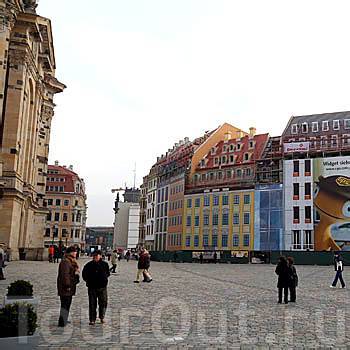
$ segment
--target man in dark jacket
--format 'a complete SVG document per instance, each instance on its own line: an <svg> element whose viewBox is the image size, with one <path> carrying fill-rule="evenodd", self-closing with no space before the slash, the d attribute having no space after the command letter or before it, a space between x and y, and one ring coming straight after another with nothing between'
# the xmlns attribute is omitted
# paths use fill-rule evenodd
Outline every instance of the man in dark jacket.
<svg viewBox="0 0 350 350"><path fill-rule="evenodd" d="M343 263L342 258L339 252L335 252L334 255L334 268L336 272L336 274L333 282L331 286L329 287L334 288L336 288L336 286L339 278L342 288L345 288L345 283L342 276L343 268Z"/></svg>
<svg viewBox="0 0 350 350"><path fill-rule="evenodd" d="M65 256L60 263L58 271L57 283L58 295L60 296L61 304L60 314L58 324L59 327L65 327L68 321L68 317L72 299L76 292L76 285L79 281L79 267L75 259L76 255L76 251L74 247L68 247Z"/></svg>
<svg viewBox="0 0 350 350"><path fill-rule="evenodd" d="M87 285L88 289L89 303L89 317L90 325L94 325L96 320L97 315L96 311L97 305L97 301L99 308L99 316L101 323L105 323L104 319L107 307L107 303L108 299L107 292L108 278L110 275L109 267L108 263L102 260L102 253L100 250L96 250L93 254L93 260L85 265L82 272L82 276Z"/></svg>
<svg viewBox="0 0 350 350"><path fill-rule="evenodd" d="M278 291L278 304L282 303L282 293L284 297L284 303L288 305L288 289L291 283L291 278L292 272L289 266L285 257L281 256L279 259L279 262L276 268L275 272L278 276L278 285L277 283Z"/></svg>

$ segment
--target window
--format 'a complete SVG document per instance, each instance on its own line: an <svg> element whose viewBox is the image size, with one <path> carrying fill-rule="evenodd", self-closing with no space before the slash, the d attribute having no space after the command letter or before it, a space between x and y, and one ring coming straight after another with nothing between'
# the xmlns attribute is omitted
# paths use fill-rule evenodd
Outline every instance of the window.
<svg viewBox="0 0 350 350"><path fill-rule="evenodd" d="M244 161L249 161L250 157L250 154L249 153L245 153L244 156Z"/></svg>
<svg viewBox="0 0 350 350"><path fill-rule="evenodd" d="M241 178L239 177L242 177L242 170L241 169L237 169L237 173L236 171L237 177Z"/></svg>
<svg viewBox="0 0 350 350"><path fill-rule="evenodd" d="M226 178L228 179L232 177L232 173L231 170L227 170L226 173Z"/></svg>
<svg viewBox="0 0 350 350"><path fill-rule="evenodd" d="M226 156L222 156L221 161L222 164L226 164L227 157Z"/></svg>
<svg viewBox="0 0 350 350"><path fill-rule="evenodd" d="M298 125L297 124L293 124L291 127L291 134L297 134L298 132Z"/></svg>
<svg viewBox="0 0 350 350"><path fill-rule="evenodd" d="M237 151L240 151L241 149L241 144L239 143L237 143L236 147Z"/></svg>
<svg viewBox="0 0 350 350"><path fill-rule="evenodd" d="M53 205L53 199L48 199L48 205L51 206Z"/></svg>
<svg viewBox="0 0 350 350"><path fill-rule="evenodd" d="M63 213L63 221L68 221L68 214L67 213Z"/></svg>
<svg viewBox="0 0 350 350"><path fill-rule="evenodd" d="M304 245L303 249L313 249L313 244L312 231L310 230L305 230L304 233Z"/></svg>
<svg viewBox="0 0 350 350"><path fill-rule="evenodd" d="M329 129L329 121L322 121L322 131L328 131Z"/></svg>
<svg viewBox="0 0 350 350"><path fill-rule="evenodd" d="M72 213L72 222L75 222L75 215L76 214Z"/></svg>
<svg viewBox="0 0 350 350"><path fill-rule="evenodd" d="M51 221L52 219L52 214L50 211L47 215L47 221Z"/></svg>
<svg viewBox="0 0 350 350"><path fill-rule="evenodd" d="M229 163L234 163L234 155L230 155L229 161L231 162Z"/></svg>
<svg viewBox="0 0 350 350"><path fill-rule="evenodd" d="M215 226L219 225L218 224L218 214L214 213L216 214L213 214L212 219L212 224Z"/></svg>
<svg viewBox="0 0 350 350"><path fill-rule="evenodd" d="M215 195L214 194L213 200L213 204L214 206L218 206L219 204L219 196Z"/></svg>
<svg viewBox="0 0 350 350"><path fill-rule="evenodd" d="M199 216L195 216L195 226L197 226L198 228L199 224Z"/></svg>
<svg viewBox="0 0 350 350"><path fill-rule="evenodd" d="M61 199L56 199L56 206L60 206L61 204Z"/></svg>
<svg viewBox="0 0 350 350"><path fill-rule="evenodd" d="M228 195L223 195L222 200L222 204L224 205L228 205L229 203L229 199Z"/></svg>
<svg viewBox="0 0 350 350"><path fill-rule="evenodd" d="M331 140L331 146L333 147L337 147L338 145L338 136L336 135L332 135Z"/></svg>
<svg viewBox="0 0 350 350"><path fill-rule="evenodd" d="M293 198L294 200L298 200L299 198L299 183L293 183Z"/></svg>
<svg viewBox="0 0 350 350"><path fill-rule="evenodd" d="M217 247L218 238L217 235L213 235L212 238L212 245L213 247Z"/></svg>
<svg viewBox="0 0 350 350"><path fill-rule="evenodd" d="M208 235L204 235L203 238L203 246L208 246L209 244L209 239Z"/></svg>
<svg viewBox="0 0 350 350"><path fill-rule="evenodd" d="M301 128L302 133L307 133L308 131L308 123L302 123Z"/></svg>
<svg viewBox="0 0 350 350"><path fill-rule="evenodd" d="M234 144L231 144L229 150L231 152L235 151L234 150Z"/></svg>
<svg viewBox="0 0 350 350"><path fill-rule="evenodd" d="M239 215L238 213L234 213L233 216L233 224L235 225L239 225Z"/></svg>
<svg viewBox="0 0 350 350"><path fill-rule="evenodd" d="M69 200L64 200L64 206L69 206Z"/></svg>
<svg viewBox="0 0 350 350"><path fill-rule="evenodd" d="M299 207L293 207L293 222L295 223L299 223L300 217L299 211Z"/></svg>
<svg viewBox="0 0 350 350"><path fill-rule="evenodd" d="M250 204L250 194L245 194L244 197L244 203L245 205Z"/></svg>
<svg viewBox="0 0 350 350"><path fill-rule="evenodd" d="M246 248L247 247L250 245L250 235L248 234L244 234L243 237L243 244Z"/></svg>
<svg viewBox="0 0 350 350"><path fill-rule="evenodd" d="M338 120L333 120L333 130L339 130L340 128L340 121Z"/></svg>
<svg viewBox="0 0 350 350"><path fill-rule="evenodd" d="M55 213L55 221L59 221L60 219L60 213Z"/></svg>
<svg viewBox="0 0 350 350"><path fill-rule="evenodd" d="M244 219L243 223L246 225L249 225L250 223L250 213L244 213Z"/></svg>
<svg viewBox="0 0 350 350"><path fill-rule="evenodd" d="M191 237L190 236L186 236L186 247L190 247L191 243Z"/></svg>
<svg viewBox="0 0 350 350"><path fill-rule="evenodd" d="M187 216L186 226L191 226L191 216Z"/></svg>
<svg viewBox="0 0 350 350"><path fill-rule="evenodd" d="M68 233L67 229L62 229L62 237L68 237Z"/></svg>
<svg viewBox="0 0 350 350"><path fill-rule="evenodd" d="M305 222L307 223L311 223L311 206L306 206L305 209Z"/></svg>
<svg viewBox="0 0 350 350"><path fill-rule="evenodd" d="M320 142L321 147L327 147L328 143L327 138L327 136L321 136L321 144Z"/></svg>
<svg viewBox="0 0 350 350"><path fill-rule="evenodd" d="M228 225L229 223L229 214L227 213L223 213L222 216L222 225Z"/></svg>
<svg viewBox="0 0 350 350"><path fill-rule="evenodd" d="M238 195L234 195L234 205L239 205L240 201L240 196Z"/></svg>
<svg viewBox="0 0 350 350"><path fill-rule="evenodd" d="M217 175L217 179L222 179L222 172L218 172Z"/></svg>
<svg viewBox="0 0 350 350"><path fill-rule="evenodd" d="M312 122L312 132L318 132L318 122Z"/></svg>
<svg viewBox="0 0 350 350"><path fill-rule="evenodd" d="M196 198L195 201L195 207L200 207L200 198Z"/></svg>
<svg viewBox="0 0 350 350"><path fill-rule="evenodd" d="M214 164L217 165L219 164L219 159L217 156L214 160Z"/></svg>
<svg viewBox="0 0 350 350"><path fill-rule="evenodd" d="M311 199L311 183L305 183L305 199Z"/></svg>
<svg viewBox="0 0 350 350"><path fill-rule="evenodd" d="M199 246L199 237L200 236L196 235L194 237L194 246L197 247Z"/></svg>
<svg viewBox="0 0 350 350"><path fill-rule="evenodd" d="M224 144L222 152L224 153L227 152L227 146L225 145Z"/></svg>
<svg viewBox="0 0 350 350"><path fill-rule="evenodd" d="M249 147L250 149L254 148L254 141L250 141L249 143Z"/></svg>
<svg viewBox="0 0 350 350"><path fill-rule="evenodd" d="M45 233L45 237L50 237L51 233L51 232L50 228L46 228Z"/></svg>
<svg viewBox="0 0 350 350"><path fill-rule="evenodd" d="M187 208L191 208L192 206L192 199L188 198L190 199L187 199Z"/></svg>
<svg viewBox="0 0 350 350"><path fill-rule="evenodd" d="M235 234L233 236L233 245L234 247L238 247L239 245L239 235Z"/></svg>
<svg viewBox="0 0 350 350"><path fill-rule="evenodd" d="M204 226L208 226L209 224L209 215L205 214L203 217L203 222Z"/></svg>
<svg viewBox="0 0 350 350"><path fill-rule="evenodd" d="M204 206L209 206L210 204L210 197L209 196L205 196L204 199Z"/></svg>
<svg viewBox="0 0 350 350"><path fill-rule="evenodd" d="M250 177L252 173L251 169L250 168L246 168L245 171L247 177Z"/></svg>
<svg viewBox="0 0 350 350"><path fill-rule="evenodd" d="M350 119L345 119L344 122L344 128L346 129L350 129Z"/></svg>
<svg viewBox="0 0 350 350"><path fill-rule="evenodd" d="M304 164L305 168L305 176L310 176L311 174L311 161L309 158L307 161L306 159Z"/></svg>
<svg viewBox="0 0 350 350"><path fill-rule="evenodd" d="M222 238L222 247L227 247L228 245L228 237L227 235L223 235Z"/></svg>
<svg viewBox="0 0 350 350"><path fill-rule="evenodd" d="M294 230L292 231L293 235L293 240L292 245L293 243L293 249L301 249L301 237L300 230Z"/></svg>
<svg viewBox="0 0 350 350"><path fill-rule="evenodd" d="M293 161L293 171L294 175L299 174L299 161L297 160L295 161Z"/></svg>
<svg viewBox="0 0 350 350"><path fill-rule="evenodd" d="M58 237L58 228L54 228L53 231L53 237L56 238Z"/></svg>

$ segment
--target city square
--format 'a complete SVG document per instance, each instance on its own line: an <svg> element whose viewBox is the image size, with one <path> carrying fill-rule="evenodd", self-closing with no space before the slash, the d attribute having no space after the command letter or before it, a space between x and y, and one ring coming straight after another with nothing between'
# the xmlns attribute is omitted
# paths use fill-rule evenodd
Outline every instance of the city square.
<svg viewBox="0 0 350 350"><path fill-rule="evenodd" d="M110 277L108 289L109 297L106 324L102 325L89 326L87 311L88 307L87 290L83 281L79 284L70 315L70 324L63 330L57 327L59 307L59 299L57 295L56 282L58 264L43 262L27 262L21 261L11 262L6 269L6 280L0 282L0 298L5 295L7 286L16 279L30 280L34 287L34 295L40 299L38 310L38 319L40 339L40 348L61 349L134 349L138 348L149 349L198 349L209 348L213 349L252 348L345 348L350 345L350 327L349 318L350 306L348 289L333 289L329 288L334 272L333 266L297 266L300 283L297 293L297 303L277 304L275 265L255 265L164 263L152 262L151 269L153 279L151 283L134 284L136 265L134 260L127 262L123 259L118 266L118 273ZM344 275L345 281L350 280L350 271L345 268ZM78 261L81 267L90 259L85 257Z"/></svg>

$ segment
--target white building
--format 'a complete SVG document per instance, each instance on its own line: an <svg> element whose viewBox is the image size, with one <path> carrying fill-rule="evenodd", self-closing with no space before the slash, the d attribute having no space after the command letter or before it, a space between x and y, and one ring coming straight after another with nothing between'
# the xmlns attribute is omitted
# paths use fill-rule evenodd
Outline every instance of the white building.
<svg viewBox="0 0 350 350"><path fill-rule="evenodd" d="M157 187L157 178L156 173L153 176L150 174L148 183L147 196L146 222L146 226L145 243L146 248L152 251L154 246L155 228L155 215ZM151 173L156 170L155 168L151 169Z"/></svg>
<svg viewBox="0 0 350 350"><path fill-rule="evenodd" d="M285 218L284 250L314 250L314 231L313 198L313 174L312 159L293 159L284 161L284 198Z"/></svg>

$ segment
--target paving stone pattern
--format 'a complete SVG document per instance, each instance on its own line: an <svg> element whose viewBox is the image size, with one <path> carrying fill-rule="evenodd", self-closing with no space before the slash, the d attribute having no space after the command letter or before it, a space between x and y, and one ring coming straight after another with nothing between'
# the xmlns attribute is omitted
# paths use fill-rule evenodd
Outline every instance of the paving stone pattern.
<svg viewBox="0 0 350 350"><path fill-rule="evenodd" d="M25 279L33 282L35 295L41 299L38 309L39 319L40 349L216 349L240 349L336 348L345 349L350 346L350 305L349 290L339 288L330 290L329 286L334 275L333 267L305 266L297 266L300 284L297 293L297 304L277 305L277 281L273 265L191 264L160 263L152 262L151 271L154 279L152 283L133 284L136 273L136 261L121 261L118 267L118 273L110 277L108 309L105 326L98 323L94 326L88 326L88 307L87 290L83 281L79 284L77 294L74 298L70 318L72 323L63 330L57 327L59 300L56 291L57 264L45 262L28 262L21 261L10 263L5 271L7 280L0 282L0 298L4 297L8 284L17 279ZM345 281L350 281L350 267L344 271ZM78 261L81 266L87 262L88 258L83 258Z"/></svg>

